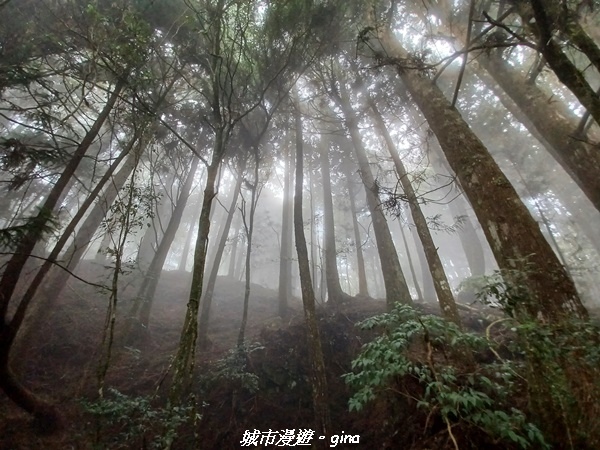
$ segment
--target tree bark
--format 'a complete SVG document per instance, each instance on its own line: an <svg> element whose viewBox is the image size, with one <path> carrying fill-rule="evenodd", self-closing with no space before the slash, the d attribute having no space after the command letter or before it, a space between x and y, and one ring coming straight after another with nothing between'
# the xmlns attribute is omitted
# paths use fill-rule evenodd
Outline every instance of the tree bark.
<svg viewBox="0 0 600 450"><path fill-rule="evenodd" d="M251 195L250 204L249 219L247 223L246 218L243 214L242 217L247 240L246 251L245 284L243 306L242 319L238 335L237 345L239 349L243 346L244 342L248 316L250 289L251 291L251 263L252 245L254 230L254 219L259 193L259 168L260 162L258 145L253 148L254 158L254 172L253 183L250 187Z"/></svg>
<svg viewBox="0 0 600 450"><path fill-rule="evenodd" d="M420 302L424 302L424 298L417 278L416 273L413 262L413 259L411 255L406 237L406 233L403 225L399 217L398 223L400 231L405 249L409 266L413 280L414 286L417 294L417 298Z"/></svg>
<svg viewBox="0 0 600 450"><path fill-rule="evenodd" d="M195 225L198 221L201 209L202 208L196 208L190 220L182 253L181 258L178 265L178 270L185 271L187 266L187 263L189 256L193 232L195 228Z"/></svg>
<svg viewBox="0 0 600 450"><path fill-rule="evenodd" d="M586 142L577 136L577 124L567 118L564 113L559 112L556 107L538 87L526 81L522 75L515 73L500 56L496 55L488 57L484 56L478 59L479 64L486 70L523 113L529 121L520 120L544 145L548 151L573 179L596 208L600 211L600 154L594 146Z"/></svg>

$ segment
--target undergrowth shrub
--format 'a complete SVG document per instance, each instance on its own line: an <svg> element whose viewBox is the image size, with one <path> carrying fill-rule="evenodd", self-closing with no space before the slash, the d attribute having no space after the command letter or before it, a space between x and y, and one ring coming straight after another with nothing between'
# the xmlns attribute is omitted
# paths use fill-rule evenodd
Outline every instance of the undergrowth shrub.
<svg viewBox="0 0 600 450"><path fill-rule="evenodd" d="M507 283L506 279L518 280L523 277L516 271L502 278L500 272L488 277L478 297L485 304L491 299L497 302L508 317L518 336L512 346L524 355L524 376L527 380L531 416L540 427L549 441L558 448L581 449L600 449L600 360L600 325L592 320L581 320L574 316L550 323L526 313L536 307L529 307L532 302L523 286L516 283Z"/></svg>
<svg viewBox="0 0 600 450"><path fill-rule="evenodd" d="M254 352L265 348L260 343L255 343L231 349L226 353L224 357L213 362L201 377L200 382L200 387L203 392L212 390L219 386L227 385L229 389L233 388L233 390L253 394L259 390L259 377L248 368L248 355Z"/></svg>
<svg viewBox="0 0 600 450"><path fill-rule="evenodd" d="M355 391L349 402L350 410L360 410L370 401L391 391L415 400L428 416L427 423L432 425L436 416L440 417L455 447L459 447L455 429L458 425L465 436L474 429L485 432L492 442L504 441L525 449L533 444L538 448L549 448L538 428L527 420L523 412L511 406L510 394L518 376L513 365L508 362L500 361L478 366L475 370L467 371L460 363L455 365L449 357L453 348L469 349L475 352L482 352L490 346L486 338L467 332L437 316L423 315L411 307L397 304L392 311L363 321L359 325L362 329L382 328L382 334L364 347L352 364L354 372L344 375L346 381ZM398 391L395 381L404 377L411 377L423 388L417 392Z"/></svg>
<svg viewBox="0 0 600 450"><path fill-rule="evenodd" d="M506 316L490 324L483 335L467 332L437 316L423 315L406 305L397 305L392 311L358 323L362 329L380 329L382 334L364 347L352 364L353 372L343 376L354 392L349 402L349 410L361 410L371 400L384 398L391 399L390 392L411 399L427 415L426 428L431 428L436 419L445 425L446 431L455 448L469 443L470 436L487 436L488 442L502 447L592 449L600 449L600 327L595 322L571 318L550 324L527 312L535 310L524 286L504 280L520 280L518 273L496 274L485 278L477 298L488 305L501 308ZM473 353L477 365L467 364L458 357L457 349ZM493 335L504 337L498 342L494 341ZM401 387L406 385L414 387L409 390ZM401 382L409 378L413 383ZM415 381L420 388L415 390Z"/></svg>
<svg viewBox="0 0 600 450"><path fill-rule="evenodd" d="M95 440L95 448L126 449L134 448L155 449L162 449L169 448L178 436L180 428L187 424L195 424L200 418L194 406L162 407L153 406L149 396L128 396L115 389L109 388L106 396L93 402L87 401L81 402L84 409L96 418Z"/></svg>

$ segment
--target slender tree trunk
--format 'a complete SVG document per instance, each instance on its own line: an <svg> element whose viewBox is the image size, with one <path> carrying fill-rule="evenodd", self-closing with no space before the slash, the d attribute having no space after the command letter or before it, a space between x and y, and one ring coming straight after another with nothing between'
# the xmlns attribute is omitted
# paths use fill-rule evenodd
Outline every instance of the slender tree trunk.
<svg viewBox="0 0 600 450"><path fill-rule="evenodd" d="M302 295L307 331L308 346L311 362L311 377L313 404L315 419L316 435L328 436L331 431L331 423L327 393L328 392L326 370L316 314L315 298L310 277L310 269L307 246L304 231L302 200L303 195L303 146L302 123L300 113L296 108L295 113L296 135L296 172L294 206L294 225L296 248L298 258L300 274ZM326 446L321 442L317 441L319 448Z"/></svg>
<svg viewBox="0 0 600 450"><path fill-rule="evenodd" d="M320 292L319 273L320 275L318 259L320 254L317 235L316 232L315 220L314 189L315 189L314 185L312 163L312 159L309 163L309 180L310 194L309 198L310 200L309 204L310 212L310 251L311 273L314 292Z"/></svg>
<svg viewBox="0 0 600 450"><path fill-rule="evenodd" d="M194 212L190 220L183 249L181 258L179 262L178 269L180 271L186 271L187 263L189 256L192 239L194 228L195 230L195 225L198 221L201 209L202 208L197 207Z"/></svg>
<svg viewBox="0 0 600 450"><path fill-rule="evenodd" d="M50 308L59 297L66 285L72 271L77 267L99 227L102 221L106 216L118 193L125 184L136 165L144 146L140 145L135 153L125 152L126 158L121 167L111 179L108 185L88 215L61 259L65 261L67 270L55 269L44 289L44 298L40 311ZM108 239L102 243L104 247L108 246ZM130 145L134 145L135 139L131 140Z"/></svg>
<svg viewBox="0 0 600 450"><path fill-rule="evenodd" d="M100 131L104 123L113 109L126 83L124 79L119 79L102 110L65 167L63 172L52 188L40 210L39 214L33 219L33 226L23 237L17 247L14 254L7 263L0 281L0 386L9 398L21 407L30 413L46 427L50 429L55 428L59 425L57 418L59 413L49 405L36 397L25 389L16 379L9 367L9 355L16 335L25 317L30 302L20 302L15 313L10 320L7 315L11 299L29 256L38 242L42 238L44 230L50 219L51 214L72 178L76 169Z"/></svg>
<svg viewBox="0 0 600 450"><path fill-rule="evenodd" d="M252 244L254 228L254 219L259 193L259 165L260 163L258 147L254 147L254 183L251 187L251 196L249 216L248 222L243 214L242 217L247 239L246 252L245 284L242 319L239 331L237 343L238 348L242 348L244 344L246 327L248 318L249 300L251 285L251 264Z"/></svg>
<svg viewBox="0 0 600 450"><path fill-rule="evenodd" d="M163 267L176 234L179 228L184 211L187 204L199 162L198 157L193 157L190 169L186 178L180 190L174 210L169 220L167 227L154 256L144 277L143 281L129 315L129 320L133 320L139 311L138 323L140 331L143 330L147 332L149 323L150 315L156 291Z"/></svg>
<svg viewBox="0 0 600 450"><path fill-rule="evenodd" d="M192 284L178 350L173 363L174 372L171 388L170 397L172 404L180 404L182 397L187 390L192 377L192 373L195 365L195 354L198 331L198 314L203 285L211 221L210 218L213 200L216 195L216 184L226 145L226 131L222 128L217 128L216 131L212 161L207 169L207 177L199 223L194 258L194 264L192 274Z"/></svg>
<svg viewBox="0 0 600 450"><path fill-rule="evenodd" d="M461 326L460 316L441 260L427 224L427 221L419 205L418 197L411 184L407 172L385 123L374 101L367 95L367 101L371 109L373 119L385 141L389 152L393 159L397 174L407 200L408 205L420 239L422 243L430 272L431 272L440 307L444 318Z"/></svg>
<svg viewBox="0 0 600 450"><path fill-rule="evenodd" d="M37 303L37 307L32 314L33 320L26 324L16 345L22 360L26 358L27 347L31 341L33 334L39 329L40 323L54 307L55 303L68 279L71 271L75 268L87 246L88 242L101 220L93 216L106 197L106 191L101 200L94 207L76 236L65 256L67 260L66 269L54 267L55 273L53 278L48 279L47 275L52 272L54 265L58 260L60 253L70 238L75 229L91 205L98 197L101 191L123 159L127 156L123 166L115 178L125 171L130 174L137 161L137 155L128 153L141 135L137 134L101 178L73 217L61 236L29 285L21 300L21 304L28 305L36 296L40 287L44 285L43 294ZM132 167L128 168L130 160Z"/></svg>
<svg viewBox="0 0 600 450"><path fill-rule="evenodd" d="M395 301L411 305L412 301L410 294L399 260L387 221L380 206L379 198L376 192L376 183L371 171L367 156L358 127L358 121L353 110L346 92L344 82L340 82L342 89L341 96L335 98L344 113L346 125L349 130L359 167L360 173L367 195L367 203L373 223L386 291L386 299L389 310L393 307Z"/></svg>
<svg viewBox="0 0 600 450"><path fill-rule="evenodd" d="M279 316L283 318L288 317L288 302L291 295L291 280L292 258L292 216L293 212L292 208L291 191L292 170L291 163L292 155L291 146L288 146L288 150L286 155L283 192L282 217L281 245L280 250L279 278L278 293L278 306Z"/></svg>
<svg viewBox="0 0 600 450"><path fill-rule="evenodd" d="M213 266L212 266L203 295L201 305L201 311L199 321L199 340L201 348L206 348L208 341L208 330L213 297L219 270L220 263L227 241L231 224L236 213L236 207L244 175L245 165L245 160L242 160L239 167L239 174L233 191L227 216L224 223L222 232L220 236Z"/></svg>
<svg viewBox="0 0 600 450"><path fill-rule="evenodd" d="M532 305L523 305L534 317L539 313L550 320L557 321L574 312L584 318L587 313L580 300L574 285L540 231L537 224L485 147L470 129L456 109L451 106L439 88L429 80L413 70L404 69L401 64L409 56L388 28L380 37L387 53L377 56L395 65L404 84L425 117L436 136L450 165L456 174L475 211L493 251L500 268L509 273L520 270L532 299ZM523 271L523 264L532 264L530 270Z"/></svg>
<svg viewBox="0 0 600 450"><path fill-rule="evenodd" d="M236 215L236 222L234 226L234 236L232 244L228 272L228 278L235 278L235 274L237 273L236 268L237 246L238 248L239 237L241 230L241 217Z"/></svg>
<svg viewBox="0 0 600 450"><path fill-rule="evenodd" d="M325 270L328 294L328 298L334 306L339 304L343 298L343 294L340 282L337 261L337 251L335 239L335 229L331 183L329 153L329 148L328 141L321 139L319 150L323 192L324 230L325 264Z"/></svg>
<svg viewBox="0 0 600 450"><path fill-rule="evenodd" d="M345 173L347 180L347 187L349 195L350 208L350 212L352 220L355 245L356 251L357 265L356 269L358 281L358 295L366 297L369 296L364 258L362 246L362 240L360 234L360 228L357 216L357 209L354 188L349 170L347 165L344 165Z"/></svg>
<svg viewBox="0 0 600 450"><path fill-rule="evenodd" d="M417 278L416 273L414 266L413 261L409 248L404 227L400 219L398 221L399 227L403 242L405 248L408 261L416 292L417 292L417 297L420 302L424 302L424 298Z"/></svg>

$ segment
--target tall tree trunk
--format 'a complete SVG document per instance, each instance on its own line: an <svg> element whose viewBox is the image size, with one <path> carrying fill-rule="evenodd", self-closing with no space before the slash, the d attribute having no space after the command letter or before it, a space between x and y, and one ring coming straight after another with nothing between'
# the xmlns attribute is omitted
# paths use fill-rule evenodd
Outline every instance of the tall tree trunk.
<svg viewBox="0 0 600 450"><path fill-rule="evenodd" d="M236 207L243 179L246 162L242 159L239 166L239 174L232 195L228 211L219 240L214 262L210 272L206 286L203 295L201 305L201 310L198 327L200 347L205 348L208 342L208 328L210 320L210 314L220 263L227 241L231 224L236 213Z"/></svg>
<svg viewBox="0 0 600 450"><path fill-rule="evenodd" d="M442 313L445 318L461 327L460 316L443 265L432 237L425 217L420 207L417 195L412 186L407 172L381 114L376 104L367 92L367 102L371 109L372 117L376 125L383 137L396 169L397 175L403 189L418 234L423 246L429 269L432 275L435 288Z"/></svg>
<svg viewBox="0 0 600 450"><path fill-rule="evenodd" d="M308 346L311 363L311 380L316 432L318 435L327 436L331 433L331 422L327 394L328 390L325 364L324 359L316 314L315 298L311 280L307 246L304 231L302 199L303 195L303 146L302 121L299 110L295 109L296 141L296 172L294 206L294 225L296 248L299 265L302 295L307 331ZM326 446L319 442L319 447Z"/></svg>
<svg viewBox="0 0 600 450"><path fill-rule="evenodd" d="M334 305L339 305L343 298L343 292L340 284L339 273L337 262L337 251L335 239L335 229L331 183L329 153L329 142L321 138L319 149L323 194L323 211L324 219L323 224L324 228L325 266L325 272L327 284L328 296L328 300Z"/></svg>
<svg viewBox="0 0 600 450"><path fill-rule="evenodd" d="M228 277L235 278L236 272L237 274L236 268L237 246L238 248L239 237L241 230L241 217L238 215L236 219L236 222L234 226L234 237L231 250L229 264L228 273Z"/></svg>
<svg viewBox="0 0 600 450"><path fill-rule="evenodd" d="M358 295L366 297L369 296L364 258L362 246L362 240L360 234L360 227L357 216L357 209L354 188L351 175L347 164L344 164L345 174L347 181L347 187L349 195L350 211L353 227L354 238L356 251L357 265L356 270L358 281Z"/></svg>
<svg viewBox="0 0 600 450"><path fill-rule="evenodd" d="M386 52L378 55L379 60L391 62L396 66L399 75L436 136L450 165L456 174L478 217L500 268L511 274L520 269L531 297L531 305L523 305L534 317L539 313L553 321L559 321L573 312L585 318L587 313L580 300L574 285L540 231L538 226L512 186L481 142L470 129L456 109L452 107L438 87L415 71L403 68L402 63L409 55L387 28L380 37ZM531 270L522 270L524 264L531 264Z"/></svg>
<svg viewBox="0 0 600 450"><path fill-rule="evenodd" d="M161 276L163 267L176 234L179 228L189 197L195 176L199 163L199 158L193 157L190 169L181 189L174 209L156 252L143 279L143 281L130 312L129 319L133 321L139 310L138 322L140 331L145 330L147 333L150 315L157 286Z"/></svg>
<svg viewBox="0 0 600 450"><path fill-rule="evenodd" d="M376 192L376 183L371 171L367 155L358 127L358 121L349 100L344 83L340 83L342 91L339 96L334 96L343 112L352 141L359 167L361 178L366 191L367 203L373 222L373 227L376 238L378 251L380 258L386 293L386 302L390 310L396 301L411 305L412 301L410 294L399 260L387 221L380 206L379 198Z"/></svg>
<svg viewBox="0 0 600 450"><path fill-rule="evenodd" d="M40 210L39 214L33 219L33 226L23 237L18 244L14 254L7 263L0 281L0 386L10 399L31 414L45 426L49 428L55 428L58 424L57 420L58 414L51 406L39 399L29 392L17 381L9 367L9 355L16 335L25 317L30 302L20 302L15 313L10 320L7 315L11 299L29 256L38 242L42 237L51 215L66 187L72 179L76 169L100 131L104 123L113 109L126 83L125 79L119 79L102 110L65 167L62 174L52 188Z"/></svg>
<svg viewBox="0 0 600 450"><path fill-rule="evenodd" d="M212 205L216 192L217 179L225 151L226 145L226 130L222 128L216 129L212 160L207 169L207 177L199 223L194 258L194 264L192 272L192 282L190 294L178 349L173 364L174 371L170 394L172 404L180 404L183 396L189 387L195 363L195 355L198 332L198 314L203 285L211 220L210 220Z"/></svg>
<svg viewBox="0 0 600 450"><path fill-rule="evenodd" d="M185 241L180 261L179 260L178 269L180 271L186 271L187 263L189 256L192 239L194 228L195 230L195 225L198 221L201 209L202 208L197 207L194 211L189 223Z"/></svg>
<svg viewBox="0 0 600 450"><path fill-rule="evenodd" d="M320 285L319 281L320 271L320 265L318 261L320 253L318 239L316 232L315 219L316 210L315 212L314 189L315 189L313 177L312 159L309 163L309 182L310 194L309 198L310 220L310 255L311 271L313 287L314 292L320 292ZM321 294L319 297L322 300Z"/></svg>
<svg viewBox="0 0 600 450"><path fill-rule="evenodd" d="M283 318L288 317L288 302L291 295L292 255L292 225L293 206L291 189L292 173L292 147L288 145L285 157L285 166L283 193L282 216L282 224L280 254L279 274L278 295L278 308L279 316Z"/></svg>
<svg viewBox="0 0 600 450"><path fill-rule="evenodd" d="M553 99L522 74L507 63L502 56L502 51L498 49L480 53L470 63L476 70L476 74L498 97L504 105L548 151L573 179L598 210L600 210L600 155L593 144L586 141L579 131L572 112L563 102ZM457 35L463 43L466 39L466 30L457 24L451 28L444 31ZM519 2L519 11L529 18L533 12L523 2ZM449 2L445 0L443 16L449 17L452 7ZM498 85L510 98L516 107L507 102L503 93L498 90L494 84Z"/></svg>
<svg viewBox="0 0 600 450"><path fill-rule="evenodd" d="M245 285L243 305L242 319L238 335L237 344L238 348L242 348L244 343L248 316L250 289L251 291L251 263L252 245L254 230L254 220L258 197L260 193L259 188L259 168L260 162L258 145L253 148L254 158L254 174L253 185L250 186L251 193L249 219L247 222L244 213L242 216L247 241L246 250Z"/></svg>

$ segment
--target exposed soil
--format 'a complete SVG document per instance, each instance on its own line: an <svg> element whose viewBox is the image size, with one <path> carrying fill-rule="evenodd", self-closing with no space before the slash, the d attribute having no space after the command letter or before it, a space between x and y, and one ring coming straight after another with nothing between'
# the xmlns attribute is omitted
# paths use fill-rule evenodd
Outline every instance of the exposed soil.
<svg viewBox="0 0 600 450"><path fill-rule="evenodd" d="M245 430L313 429L309 366L301 301L293 299L291 318L284 322L277 316L277 293L257 285L252 285L247 341L260 343L244 358L245 372L254 375L256 391L240 378L206 376L215 373L215 362L228 356L236 341L242 309L243 283L220 277L214 300L209 350L198 352L196 397L204 403L194 428L182 428L172 448L238 449ZM35 342L14 358L14 368L29 388L58 404L66 422L65 431L48 437L36 431L28 416L0 394L0 449L43 449L133 448L121 445L116 437L124 430L118 427L102 427L97 434L95 418L83 409L81 399L96 399L98 350L106 315L106 296L98 293L97 289L77 281L70 281L59 303L45 314L42 325L35 333ZM441 424L428 422L427 414L417 409L414 401L377 402L361 413L348 413L349 390L341 376L351 370L351 362L361 347L372 335L357 329L354 323L385 310L384 301L364 298L348 300L340 313L319 307L320 325L328 373L329 395L334 433L360 436L360 444L338 444L336 448L369 449L400 448L424 449L453 448ZM145 338L134 345L116 348L106 385L130 396L151 396L158 392L154 402L164 405L165 378L170 360L177 347L189 290L190 273L172 271L163 273L156 296L151 323ZM121 294L123 310L127 310L127 300L135 294L135 284L131 281ZM79 274L87 279L97 278L98 267L88 262ZM479 313L465 311L466 321L477 329L482 323ZM143 439L135 444L140 448L153 448ZM420 306L429 312L436 312L436 306ZM471 435L468 442L477 442ZM101 443L94 447L95 439Z"/></svg>

